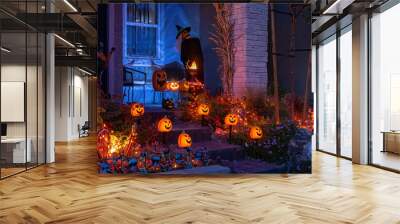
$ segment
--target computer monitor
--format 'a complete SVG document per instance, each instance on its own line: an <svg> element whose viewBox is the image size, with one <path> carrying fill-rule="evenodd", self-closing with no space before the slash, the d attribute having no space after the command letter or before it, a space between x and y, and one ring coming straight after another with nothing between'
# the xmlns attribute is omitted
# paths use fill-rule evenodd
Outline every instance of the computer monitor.
<svg viewBox="0 0 400 224"><path fill-rule="evenodd" d="M7 124L5 123L1 123L1 137L6 137L7 135Z"/></svg>

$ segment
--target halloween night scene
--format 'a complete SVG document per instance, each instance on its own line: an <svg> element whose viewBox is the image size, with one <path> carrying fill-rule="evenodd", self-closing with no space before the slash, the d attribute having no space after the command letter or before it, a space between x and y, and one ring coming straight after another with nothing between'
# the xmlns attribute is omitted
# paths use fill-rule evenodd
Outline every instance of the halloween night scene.
<svg viewBox="0 0 400 224"><path fill-rule="evenodd" d="M309 5L295 4L235 3L193 4L169 3L112 3L99 5L98 62L98 129L97 146L99 173L122 174L128 173L147 174L155 173L168 174L290 173L311 173L311 138L313 131L313 96L311 86L311 14Z"/></svg>

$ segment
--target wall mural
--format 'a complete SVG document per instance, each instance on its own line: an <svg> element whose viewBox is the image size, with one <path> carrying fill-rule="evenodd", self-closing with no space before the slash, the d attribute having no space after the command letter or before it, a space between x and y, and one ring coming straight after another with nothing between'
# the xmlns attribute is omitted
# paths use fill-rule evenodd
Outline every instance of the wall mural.
<svg viewBox="0 0 400 224"><path fill-rule="evenodd" d="M313 102L311 90L311 14L309 5L295 4L283 4L275 5L258 3L172 4L152 3L130 4L99 4L99 31L98 64L99 83L97 148L99 173L106 174L133 173L194 174L259 173L311 173L311 137L313 133Z"/></svg>

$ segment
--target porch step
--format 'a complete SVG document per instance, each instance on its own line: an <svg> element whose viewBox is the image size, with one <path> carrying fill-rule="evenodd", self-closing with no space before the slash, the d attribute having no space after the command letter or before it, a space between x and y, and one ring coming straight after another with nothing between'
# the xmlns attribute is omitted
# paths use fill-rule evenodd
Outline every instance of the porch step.
<svg viewBox="0 0 400 224"><path fill-rule="evenodd" d="M179 175L195 175L208 174L206 175L213 174L226 174L231 173L231 171L229 167L222 166L218 165L211 165L213 166L196 167L196 168L177 170L170 171L168 172L163 172L159 174L168 175L172 175L170 174Z"/></svg>
<svg viewBox="0 0 400 224"><path fill-rule="evenodd" d="M156 122L160 119L166 116L172 120L175 120L175 112L171 110L166 110L160 107L145 107L145 115L143 116L150 117L151 119L151 121Z"/></svg>
<svg viewBox="0 0 400 224"><path fill-rule="evenodd" d="M239 160L243 159L245 155L243 150L242 150L240 146L217 141L213 140L214 141L206 141L193 143L192 147L191 148L193 153L197 152L198 151L206 151L208 154L209 158L215 161L224 160ZM175 150L174 151L174 152L179 153L186 153L186 149L178 148L177 145L171 145L170 148Z"/></svg>
<svg viewBox="0 0 400 224"><path fill-rule="evenodd" d="M206 141L210 141L211 139L212 131L210 127L204 126L199 125L201 124L189 123L177 123L179 124L174 124L171 132L165 134L166 136L166 143L169 144L176 144L178 139L179 134L184 131L190 135L193 143L201 142Z"/></svg>

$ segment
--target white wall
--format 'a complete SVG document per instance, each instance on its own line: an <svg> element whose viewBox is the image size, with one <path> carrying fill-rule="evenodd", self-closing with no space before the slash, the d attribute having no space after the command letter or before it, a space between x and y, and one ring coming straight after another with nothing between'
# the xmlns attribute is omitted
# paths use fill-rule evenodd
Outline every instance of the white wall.
<svg viewBox="0 0 400 224"><path fill-rule="evenodd" d="M79 138L78 125L83 125L85 121L88 121L88 78L83 75L85 74L73 67L56 67L55 100L55 141L67 141Z"/></svg>

